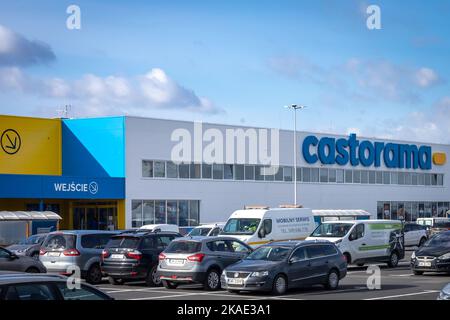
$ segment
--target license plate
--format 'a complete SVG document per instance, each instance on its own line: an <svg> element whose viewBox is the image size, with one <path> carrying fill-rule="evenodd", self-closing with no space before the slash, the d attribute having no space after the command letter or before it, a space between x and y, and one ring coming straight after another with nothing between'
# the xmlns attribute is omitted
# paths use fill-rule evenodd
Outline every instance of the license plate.
<svg viewBox="0 0 450 320"><path fill-rule="evenodd" d="M238 285L242 285L244 284L244 280L242 279L228 279L228 283L231 284Z"/></svg>
<svg viewBox="0 0 450 320"><path fill-rule="evenodd" d="M180 265L184 264L184 260L182 259L169 259L169 263L172 264L176 265Z"/></svg>
<svg viewBox="0 0 450 320"><path fill-rule="evenodd" d="M124 255L122 254L112 254L111 257L113 259L123 259L124 257Z"/></svg>
<svg viewBox="0 0 450 320"><path fill-rule="evenodd" d="M418 266L419 265L421 267L431 267L431 262L419 262Z"/></svg>
<svg viewBox="0 0 450 320"><path fill-rule="evenodd" d="M59 257L61 253L59 252L48 252L48 254L46 255L53 257Z"/></svg>

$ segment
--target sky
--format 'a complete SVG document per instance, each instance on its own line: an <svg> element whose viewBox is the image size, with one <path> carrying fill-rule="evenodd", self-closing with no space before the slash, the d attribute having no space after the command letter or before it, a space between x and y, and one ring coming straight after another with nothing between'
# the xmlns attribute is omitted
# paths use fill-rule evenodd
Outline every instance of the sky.
<svg viewBox="0 0 450 320"><path fill-rule="evenodd" d="M298 130L346 134L353 132L363 136L450 144L450 1L399 0L395 1L334 0L320 1L215 0L79 1L41 1L0 0L0 114L47 117L60 117L65 105L70 105L69 117L85 117L128 115L286 129L293 129L293 113L284 106L291 104L300 104L308 107L298 112ZM377 5L380 9L381 29L368 29L366 22L370 14L366 12L368 5ZM80 7L81 29L68 29L66 23L71 14L66 11L71 4Z"/></svg>

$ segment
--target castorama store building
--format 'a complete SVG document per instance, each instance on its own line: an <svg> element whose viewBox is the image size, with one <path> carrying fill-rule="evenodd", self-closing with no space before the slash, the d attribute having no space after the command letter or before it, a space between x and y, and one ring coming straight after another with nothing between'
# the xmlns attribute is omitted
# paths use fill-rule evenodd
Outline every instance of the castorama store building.
<svg viewBox="0 0 450 320"><path fill-rule="evenodd" d="M306 132L297 132L296 145L292 131L133 117L115 117L80 119L44 119L0 116L0 129L2 148L0 152L0 210L49 210L58 212L62 216L61 227L83 229L129 228L152 223L173 223L182 226L193 226L201 223L225 221L232 212L247 205L261 205L273 207L294 202L294 173L297 178L297 203L312 209L362 209L370 212L372 218L415 220L419 217L445 216L450 207L450 167L445 157L450 153L450 145L391 140ZM297 170L293 169L296 154Z"/></svg>

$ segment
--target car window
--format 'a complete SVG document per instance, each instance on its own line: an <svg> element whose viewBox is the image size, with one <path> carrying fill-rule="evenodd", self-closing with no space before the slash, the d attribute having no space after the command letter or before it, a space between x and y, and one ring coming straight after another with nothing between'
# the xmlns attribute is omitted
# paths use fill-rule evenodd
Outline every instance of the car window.
<svg viewBox="0 0 450 320"><path fill-rule="evenodd" d="M141 243L141 248L144 249L153 249L157 247L157 243L155 237L144 237Z"/></svg>
<svg viewBox="0 0 450 320"><path fill-rule="evenodd" d="M6 292L5 296L5 300L55 300L55 296L53 294L51 289L45 284L18 284L20 285L9 286Z"/></svg>
<svg viewBox="0 0 450 320"><path fill-rule="evenodd" d="M116 236L111 238L107 244L106 248L124 248L135 249L139 246L140 238L136 237L124 236Z"/></svg>
<svg viewBox="0 0 450 320"><path fill-rule="evenodd" d="M407 232L412 231L412 226L410 225L405 225L404 228L404 232Z"/></svg>
<svg viewBox="0 0 450 320"><path fill-rule="evenodd" d="M212 241L207 243L207 247L212 251L219 252L234 252L234 250L229 241L221 240L215 240L217 241Z"/></svg>
<svg viewBox="0 0 450 320"><path fill-rule="evenodd" d="M233 252L240 252L245 253L250 251L250 249L248 247L237 241L232 241L228 240L227 243L228 247L232 249L230 250Z"/></svg>
<svg viewBox="0 0 450 320"><path fill-rule="evenodd" d="M219 235L220 231L220 228L216 227L218 228L214 228L211 232L210 236L215 236Z"/></svg>
<svg viewBox="0 0 450 320"><path fill-rule="evenodd" d="M64 300L106 300L107 298L99 293L88 287L83 285L79 288L70 289L68 288L66 283L57 283L57 286Z"/></svg>
<svg viewBox="0 0 450 320"><path fill-rule="evenodd" d="M166 248L175 237L173 236L157 236L157 246L161 248Z"/></svg>
<svg viewBox="0 0 450 320"><path fill-rule="evenodd" d="M265 233L265 235L267 235L271 233L272 229L272 220L270 219L265 219L263 222L263 226Z"/></svg>
<svg viewBox="0 0 450 320"><path fill-rule="evenodd" d="M76 235L72 234L68 234L58 233L56 234L52 234L47 237L42 246L46 249L53 250L62 250L71 249L75 248L76 240Z"/></svg>
<svg viewBox="0 0 450 320"><path fill-rule="evenodd" d="M202 246L202 242L192 241L172 241L165 251L167 253L195 253L200 251Z"/></svg>
<svg viewBox="0 0 450 320"><path fill-rule="evenodd" d="M321 249L323 250L323 254L326 255L335 255L337 253L336 248L332 245L324 245L320 246L322 247Z"/></svg>
<svg viewBox="0 0 450 320"><path fill-rule="evenodd" d="M361 238L364 236L364 224L359 224L355 226L356 227L352 230L352 234L353 240L355 240Z"/></svg>
<svg viewBox="0 0 450 320"><path fill-rule="evenodd" d="M10 253L2 248L0 248L0 258L8 258L10 257Z"/></svg>
<svg viewBox="0 0 450 320"><path fill-rule="evenodd" d="M106 248L105 247L112 235L113 234L90 234L88 235L82 235L81 238L81 245L83 248L100 249Z"/></svg>
<svg viewBox="0 0 450 320"><path fill-rule="evenodd" d="M313 245L306 247L306 249L307 257L311 259L311 258L315 258L319 257L324 256L323 246Z"/></svg>
<svg viewBox="0 0 450 320"><path fill-rule="evenodd" d="M292 254L291 258L294 262L295 261L305 260L306 257L305 252L305 248L299 248Z"/></svg>

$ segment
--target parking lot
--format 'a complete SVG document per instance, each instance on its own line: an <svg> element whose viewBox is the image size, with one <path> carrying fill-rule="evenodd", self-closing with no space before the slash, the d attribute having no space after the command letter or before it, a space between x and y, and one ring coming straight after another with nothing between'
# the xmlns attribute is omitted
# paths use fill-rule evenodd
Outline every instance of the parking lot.
<svg viewBox="0 0 450 320"><path fill-rule="evenodd" d="M400 262L399 267L392 269L381 265L381 289L369 290L366 284L369 276L366 272L366 267L349 267L347 276L342 280L338 289L334 291L327 291L321 286L289 291L286 295L276 297L263 293L242 293L238 295L229 293L223 290L211 292L204 291L199 285L188 285L180 286L175 290L169 290L162 287L153 288L145 286L144 282L127 283L123 285L113 286L106 282L97 286L98 288L119 300L192 300L204 299L209 300L263 300L267 299L286 300L338 300L343 299L382 300L416 299L421 300L435 300L446 283L450 282L450 276L446 274L425 273L421 276L415 276L411 273L408 262L412 251L408 251L405 259Z"/></svg>

